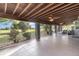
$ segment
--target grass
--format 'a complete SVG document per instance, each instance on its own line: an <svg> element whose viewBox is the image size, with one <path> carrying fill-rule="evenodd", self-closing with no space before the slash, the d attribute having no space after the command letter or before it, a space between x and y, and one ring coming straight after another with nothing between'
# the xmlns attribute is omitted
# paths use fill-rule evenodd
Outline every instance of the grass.
<svg viewBox="0 0 79 59"><path fill-rule="evenodd" d="M0 35L0 44L5 43L9 41L9 36L7 35Z"/></svg>
<svg viewBox="0 0 79 59"><path fill-rule="evenodd" d="M10 33L10 30L0 30L0 33ZM35 30L33 29L29 29L25 32L35 32ZM42 32L44 29L41 29ZM19 29L18 31L20 31Z"/></svg>
<svg viewBox="0 0 79 59"><path fill-rule="evenodd" d="M5 43L9 41L9 35L7 35L3 34L5 35L0 35L0 44ZM0 30L0 34L3 33L10 33L10 30ZM32 32L32 33L36 31L34 29L30 29L25 32ZM42 32L44 29L41 29Z"/></svg>

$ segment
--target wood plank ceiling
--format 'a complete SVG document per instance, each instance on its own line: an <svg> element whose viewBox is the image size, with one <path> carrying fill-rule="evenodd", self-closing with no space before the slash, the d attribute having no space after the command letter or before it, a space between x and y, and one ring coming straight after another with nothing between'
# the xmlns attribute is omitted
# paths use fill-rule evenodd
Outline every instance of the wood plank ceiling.
<svg viewBox="0 0 79 59"><path fill-rule="evenodd" d="M50 24L68 24L72 22L78 18L79 14L79 4L77 3L0 3L0 17L2 17L14 19L26 21L36 22Z"/></svg>

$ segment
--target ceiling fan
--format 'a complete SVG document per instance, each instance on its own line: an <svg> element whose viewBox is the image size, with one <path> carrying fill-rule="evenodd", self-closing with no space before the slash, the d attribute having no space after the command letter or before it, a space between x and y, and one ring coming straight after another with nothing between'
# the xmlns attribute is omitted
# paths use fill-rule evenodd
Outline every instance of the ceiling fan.
<svg viewBox="0 0 79 59"><path fill-rule="evenodd" d="M59 19L61 17L50 17L52 16L48 17L50 22L52 22L56 19Z"/></svg>

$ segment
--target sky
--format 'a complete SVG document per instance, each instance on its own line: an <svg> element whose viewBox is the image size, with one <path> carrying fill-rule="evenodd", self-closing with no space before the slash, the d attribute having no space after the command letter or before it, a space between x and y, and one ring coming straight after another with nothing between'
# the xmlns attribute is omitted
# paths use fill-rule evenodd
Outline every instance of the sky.
<svg viewBox="0 0 79 59"><path fill-rule="evenodd" d="M5 22L0 22L0 29L11 28L12 24L12 22L11 21L7 21Z"/></svg>
<svg viewBox="0 0 79 59"><path fill-rule="evenodd" d="M35 28L35 23L31 22L28 24L31 25L32 28Z"/></svg>

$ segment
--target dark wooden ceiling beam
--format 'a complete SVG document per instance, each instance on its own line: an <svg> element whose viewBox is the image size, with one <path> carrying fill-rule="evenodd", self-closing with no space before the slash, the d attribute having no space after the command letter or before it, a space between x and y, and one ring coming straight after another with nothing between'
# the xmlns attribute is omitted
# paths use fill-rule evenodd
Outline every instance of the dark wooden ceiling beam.
<svg viewBox="0 0 79 59"><path fill-rule="evenodd" d="M43 15L41 14L47 13L47 12L56 8L62 5L63 3L62 4L58 4L48 9L43 12L38 14L38 16ZM28 17L29 18L30 18L34 16L34 14Z"/></svg>
<svg viewBox="0 0 79 59"><path fill-rule="evenodd" d="M79 4L75 4L67 8L65 8L55 13L62 12L63 12L76 7L77 6L78 8Z"/></svg>
<svg viewBox="0 0 79 59"><path fill-rule="evenodd" d="M7 10L7 3L5 3L4 12L5 14Z"/></svg>
<svg viewBox="0 0 79 59"><path fill-rule="evenodd" d="M19 18L31 5L33 4L31 3L29 3L24 9L18 16Z"/></svg>
<svg viewBox="0 0 79 59"><path fill-rule="evenodd" d="M62 12L56 13L52 13L51 15L59 14L57 15L61 16L65 13L66 15L66 11L67 12L71 13L69 12L72 11L76 9L78 9L78 7L73 7L75 8L72 8L68 10ZM49 17L50 14L46 15L40 16L38 17Z"/></svg>
<svg viewBox="0 0 79 59"><path fill-rule="evenodd" d="M67 12L72 13L70 12L74 12L73 11L78 9L79 10L78 8L79 8L79 7L75 7L76 8L72 8L66 11L60 13L63 14Z"/></svg>
<svg viewBox="0 0 79 59"><path fill-rule="evenodd" d="M53 3L49 4L45 7L41 9L37 12L33 14L33 16L40 13L41 12L54 4L51 4Z"/></svg>
<svg viewBox="0 0 79 59"><path fill-rule="evenodd" d="M75 8L70 8L70 9L62 12L56 13L52 13L53 15L56 14L60 14L60 16L62 16L68 12L69 13L71 13L75 10L79 8L79 7L73 7ZM42 16L44 17L45 16L49 17L50 14L46 15ZM72 15L74 15L73 13Z"/></svg>
<svg viewBox="0 0 79 59"><path fill-rule="evenodd" d="M54 10L53 11L54 12L64 8L71 5L72 4L67 4L65 5L60 7ZM48 12L51 13L52 11ZM37 17L36 15L35 17ZM48 13L47 12L47 14L48 14Z"/></svg>
<svg viewBox="0 0 79 59"><path fill-rule="evenodd" d="M42 3L38 5L33 9L24 16L25 17L26 17L36 10L37 9L43 5L43 3Z"/></svg>
<svg viewBox="0 0 79 59"><path fill-rule="evenodd" d="M19 20L20 20L22 19L16 16L13 16L9 14L5 14L0 12L0 17L12 19Z"/></svg>
<svg viewBox="0 0 79 59"><path fill-rule="evenodd" d="M17 3L17 4L14 10L12 15L13 15L17 12L16 11L19 7L20 3Z"/></svg>
<svg viewBox="0 0 79 59"><path fill-rule="evenodd" d="M79 5L79 4L75 4L71 6L63 9L59 11L53 12L53 11L49 13L42 15L45 16L50 14L54 14L61 13L70 9L74 7Z"/></svg>

